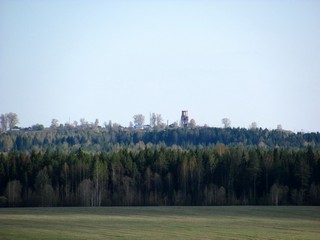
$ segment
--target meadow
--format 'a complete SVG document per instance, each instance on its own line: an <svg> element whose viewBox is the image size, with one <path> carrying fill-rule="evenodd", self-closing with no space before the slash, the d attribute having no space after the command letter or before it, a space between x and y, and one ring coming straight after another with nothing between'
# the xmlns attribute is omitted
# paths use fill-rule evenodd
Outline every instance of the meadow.
<svg viewBox="0 0 320 240"><path fill-rule="evenodd" d="M296 207L234 206L226 206L222 207L109 207L87 208L0 208L0 240L11 239L92 239L195 239L320 239L320 207Z"/></svg>

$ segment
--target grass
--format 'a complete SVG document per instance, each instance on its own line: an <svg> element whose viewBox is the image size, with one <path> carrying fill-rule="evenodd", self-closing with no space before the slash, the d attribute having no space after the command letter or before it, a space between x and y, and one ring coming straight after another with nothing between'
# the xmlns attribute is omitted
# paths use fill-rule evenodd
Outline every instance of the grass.
<svg viewBox="0 0 320 240"><path fill-rule="evenodd" d="M167 240L172 239L320 239L320 207L259 207L117 207L95 208L14 208L0 209L0 239L78 239L163 239Z"/></svg>

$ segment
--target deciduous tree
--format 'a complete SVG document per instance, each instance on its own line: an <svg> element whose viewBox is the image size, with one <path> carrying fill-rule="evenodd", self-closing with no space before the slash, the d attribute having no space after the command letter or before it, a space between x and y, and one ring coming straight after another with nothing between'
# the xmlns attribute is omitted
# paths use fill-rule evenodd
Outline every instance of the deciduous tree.
<svg viewBox="0 0 320 240"><path fill-rule="evenodd" d="M256 122L252 122L249 127L249 129L253 130L257 129L257 123Z"/></svg>
<svg viewBox="0 0 320 240"><path fill-rule="evenodd" d="M6 196L8 201L8 205L12 207L14 207L19 206L19 205L21 202L21 192L22 188L21 184L19 180L14 180L9 182L8 182L6 190Z"/></svg>
<svg viewBox="0 0 320 240"><path fill-rule="evenodd" d="M6 132L7 131L8 125L7 114L1 114L0 118L1 126L1 130L2 132Z"/></svg>
<svg viewBox="0 0 320 240"><path fill-rule="evenodd" d="M52 128L57 128L59 125L59 121L56 119L52 119L51 124L50 128L51 127Z"/></svg>
<svg viewBox="0 0 320 240"><path fill-rule="evenodd" d="M15 127L17 123L18 124L19 123L18 116L16 113L13 113L11 112L7 114L7 119L9 127L9 129L11 129Z"/></svg>
<svg viewBox="0 0 320 240"><path fill-rule="evenodd" d="M144 123L145 119L144 115L140 114L137 114L133 116L134 122L135 125L138 126L142 126Z"/></svg>
<svg viewBox="0 0 320 240"><path fill-rule="evenodd" d="M39 171L36 177L35 182L35 187L38 195L40 199L40 205L43 207L48 206L52 206L54 201L54 192L51 183L47 170L47 168L43 168L43 169Z"/></svg>
<svg viewBox="0 0 320 240"><path fill-rule="evenodd" d="M195 128L196 127L196 123L194 119L191 119L189 123L189 127L191 128Z"/></svg>
<svg viewBox="0 0 320 240"><path fill-rule="evenodd" d="M230 128L231 124L231 122L229 118L223 118L222 121L223 126L224 124L224 128Z"/></svg>

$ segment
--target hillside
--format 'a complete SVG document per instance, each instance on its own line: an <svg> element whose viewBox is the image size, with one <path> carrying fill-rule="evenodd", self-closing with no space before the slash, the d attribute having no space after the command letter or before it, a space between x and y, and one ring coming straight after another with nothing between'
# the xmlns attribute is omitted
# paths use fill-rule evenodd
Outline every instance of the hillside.
<svg viewBox="0 0 320 240"><path fill-rule="evenodd" d="M167 147L178 146L183 148L198 147L211 147L220 144L226 145L257 146L265 148L272 148L276 147L285 148L301 148L309 146L315 149L320 149L320 133L294 133L287 131L280 130L256 129L251 130L240 128L207 128L203 127L189 128L170 128L139 130L132 128L124 128L117 125L116 126L98 127L65 127L41 129L34 128L11 131L0 134L0 152L19 151L27 151L38 150L42 151L51 150L57 150L67 152L72 152L81 148L86 151L91 152L108 152L115 148L124 147L133 147L137 144L151 144L155 145L160 144Z"/></svg>

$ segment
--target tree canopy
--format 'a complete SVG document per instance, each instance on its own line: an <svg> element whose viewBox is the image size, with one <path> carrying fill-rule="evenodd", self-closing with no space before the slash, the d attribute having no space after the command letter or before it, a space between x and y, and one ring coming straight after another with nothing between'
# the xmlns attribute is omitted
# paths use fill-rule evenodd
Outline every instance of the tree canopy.
<svg viewBox="0 0 320 240"><path fill-rule="evenodd" d="M123 206L134 205L192 205L261 204L273 205L288 204L320 204L320 151L315 151L310 147L298 150L280 149L276 148L267 150L256 147L245 148L240 146L232 147L221 145L208 149L192 149L184 150L178 147L148 146L141 144L134 149L126 148L115 150L108 153L88 153L80 149L72 153L64 153L57 151L35 152L12 152L0 154L0 197L2 206L110 206L119 205Z"/></svg>
<svg viewBox="0 0 320 240"><path fill-rule="evenodd" d="M3 131L0 135L0 206L75 206L190 205L261 204L275 205L286 204L320 204L320 133L294 133L280 129L271 130L254 127L249 129L225 127L221 128L197 127L182 128L157 125L146 129L124 128L117 124L110 123L101 128L97 121L92 125L83 119L80 125L58 125L56 120L49 129L40 124L26 129Z"/></svg>
<svg viewBox="0 0 320 240"><path fill-rule="evenodd" d="M192 126L192 128L162 127L156 126L153 128L144 129L124 128L116 124L108 125L102 128L93 124L82 125L75 127L70 125L51 128L45 128L40 124L36 124L32 128L4 132L0 136L0 152L17 151L26 151L39 150L43 151L50 150L58 150L68 152L72 152L80 148L90 152L109 151L118 147L134 147L137 143L142 142L146 144L150 143L155 145L160 144L170 147L175 145L183 148L198 147L212 147L218 144L231 145L241 145L246 147L253 146L258 146L268 148L280 147L281 148L301 148L309 146L315 149L320 149L320 133L294 133L282 130L271 130L259 128L243 129L245 128L220 128L198 127Z"/></svg>

